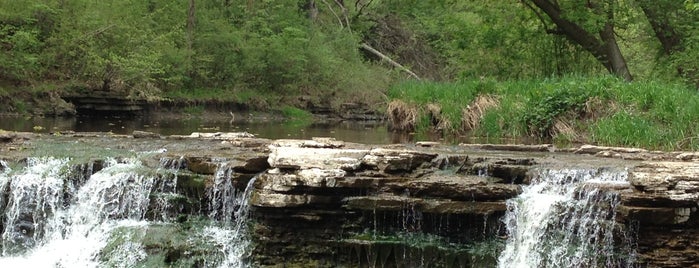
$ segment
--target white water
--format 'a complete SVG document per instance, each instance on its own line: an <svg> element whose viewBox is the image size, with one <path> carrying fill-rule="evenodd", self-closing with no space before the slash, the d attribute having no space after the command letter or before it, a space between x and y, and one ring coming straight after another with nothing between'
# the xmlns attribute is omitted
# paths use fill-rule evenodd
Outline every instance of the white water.
<svg viewBox="0 0 699 268"><path fill-rule="evenodd" d="M143 172L145 168L138 160L117 161L111 160L104 164L104 168L85 179L71 173L68 159L42 158L30 158L25 169L14 172L5 167L0 172L0 192L8 190L7 199L0 195L0 214L2 237L0 241L0 267L134 267L149 256L141 242L151 224L168 225L167 213L155 211L154 215L158 222L148 221L146 217L153 194L173 194L176 188L176 180L160 179L152 172ZM238 194L230 183L230 174L224 179L217 179L215 187L232 195L211 195L211 199L223 204L234 204L236 209L231 211L231 217L223 217L222 211L218 210L214 214L226 219L199 230L193 230L190 239L204 239L190 242L194 244L208 243L221 250L218 256L203 263L204 267L245 267L242 259L247 251L248 244L245 235L248 191ZM153 202L156 209L166 210L169 205L157 199ZM173 168L180 168L180 162Z"/></svg>
<svg viewBox="0 0 699 268"><path fill-rule="evenodd" d="M626 184L627 172L622 170L618 171L610 171L586 169L542 170L538 177L533 180L532 184L523 188L523 193L517 197L507 201L508 211L504 220L509 235L505 249L499 257L498 266L504 268L547 267L623 267L634 255L630 252L615 252L614 235L616 224L614 211L619 202L618 195L604 190L599 187L583 187L587 183L593 183L597 186Z"/></svg>
<svg viewBox="0 0 699 268"><path fill-rule="evenodd" d="M11 177L8 205L5 210L5 222L7 227L3 233L3 252L0 263L12 266L45 267L99 267L98 253L106 244L112 230L121 226L136 226L148 224L143 220L149 202L148 198L154 179L139 175L134 172L139 163L107 163L104 169L92 175L80 189L64 189L64 177L67 167L67 159L41 158L43 159L30 159L27 168L21 173ZM64 193L73 194L75 200L64 200Z"/></svg>
<svg viewBox="0 0 699 268"><path fill-rule="evenodd" d="M219 267L246 267L244 260L249 250L250 243L246 236L247 232L246 223L250 209L248 204L256 177L250 180L243 191L237 190L233 185L231 176L233 172L232 168L221 165L218 169L215 175L214 184L210 189L209 194L209 218L216 219L222 223L218 226L210 226L203 230L203 234L211 239L217 244L221 251L226 257Z"/></svg>

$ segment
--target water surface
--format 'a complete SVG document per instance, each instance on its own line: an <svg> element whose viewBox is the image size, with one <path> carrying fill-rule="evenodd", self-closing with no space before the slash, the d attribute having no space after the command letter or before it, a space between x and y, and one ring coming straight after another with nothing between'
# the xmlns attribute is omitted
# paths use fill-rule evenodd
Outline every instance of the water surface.
<svg viewBox="0 0 699 268"><path fill-rule="evenodd" d="M260 119L256 120L233 120L224 117L212 118L192 117L170 118L97 116L92 117L81 116L68 118L60 117L0 117L0 129L11 131L18 131L46 133L68 131L85 132L111 132L117 134L131 134L134 130L154 132L164 135L187 135L193 132L248 132L262 138L277 139L287 138L302 139L309 139L313 137L333 137L339 140L372 144L404 143L414 141L414 136L407 133L394 133L389 131L385 123L373 121L356 122L309 123L297 121L276 121Z"/></svg>

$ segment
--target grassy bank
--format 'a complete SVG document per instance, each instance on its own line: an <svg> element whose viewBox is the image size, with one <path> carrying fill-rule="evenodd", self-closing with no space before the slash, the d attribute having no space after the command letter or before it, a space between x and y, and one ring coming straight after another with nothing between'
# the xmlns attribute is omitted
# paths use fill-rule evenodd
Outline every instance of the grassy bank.
<svg viewBox="0 0 699 268"><path fill-rule="evenodd" d="M667 150L690 149L699 150L699 92L683 85L650 81L628 83L612 77L566 77L557 79L539 80L496 81L484 79L454 83L406 82L394 86L387 92L391 101L387 112L393 128L414 131L440 130L449 135L467 133L475 137L502 138L517 138L526 137L561 143L593 143L603 145L628 146Z"/></svg>

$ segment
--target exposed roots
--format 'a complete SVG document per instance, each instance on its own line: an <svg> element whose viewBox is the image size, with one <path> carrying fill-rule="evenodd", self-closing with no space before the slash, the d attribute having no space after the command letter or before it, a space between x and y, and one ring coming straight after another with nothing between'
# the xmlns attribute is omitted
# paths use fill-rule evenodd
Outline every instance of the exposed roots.
<svg viewBox="0 0 699 268"><path fill-rule="evenodd" d="M408 104L400 100L392 100L388 105L387 111L388 117L389 122L392 130L409 131L414 131L416 127L418 119L418 110L416 106Z"/></svg>
<svg viewBox="0 0 699 268"><path fill-rule="evenodd" d="M463 130L468 131L473 130L477 128L481 120L487 111L489 109L497 107L499 105L499 101L496 97L489 95L479 95L464 109L462 111L462 122Z"/></svg>

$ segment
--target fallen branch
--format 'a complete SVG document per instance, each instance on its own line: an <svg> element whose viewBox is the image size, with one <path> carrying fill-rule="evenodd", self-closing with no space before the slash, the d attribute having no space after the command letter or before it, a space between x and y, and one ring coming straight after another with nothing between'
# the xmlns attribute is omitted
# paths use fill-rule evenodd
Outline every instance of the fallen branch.
<svg viewBox="0 0 699 268"><path fill-rule="evenodd" d="M418 80L420 80L420 79L414 72L388 57L372 47L365 43L361 43L361 47L366 50L386 61L390 64L399 69L407 73L411 76Z"/></svg>
<svg viewBox="0 0 699 268"><path fill-rule="evenodd" d="M342 29L344 28L344 24L343 24L342 20L334 10L330 4L327 1L323 0L322 1L328 8L338 21L341 28Z"/></svg>

